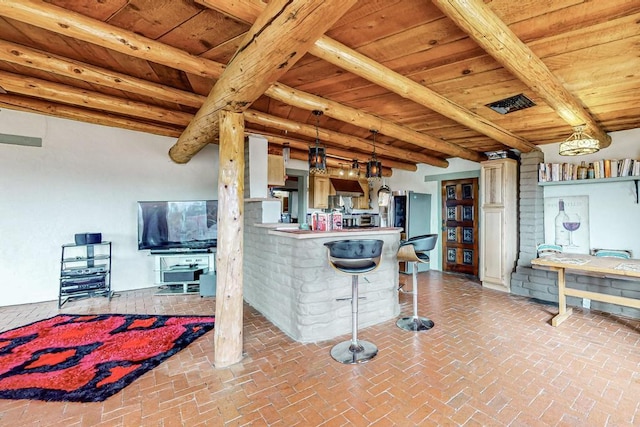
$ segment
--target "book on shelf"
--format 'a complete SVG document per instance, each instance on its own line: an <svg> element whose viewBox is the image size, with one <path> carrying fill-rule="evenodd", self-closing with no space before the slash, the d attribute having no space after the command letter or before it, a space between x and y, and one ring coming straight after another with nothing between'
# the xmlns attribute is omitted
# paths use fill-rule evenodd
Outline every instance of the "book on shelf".
<svg viewBox="0 0 640 427"><path fill-rule="evenodd" d="M593 178L597 179L636 176L640 176L640 159L624 158L626 159L602 159L589 163L589 167L593 169ZM579 179L578 174L578 169L581 165L577 163L571 163L566 162L562 163L540 163L538 169L538 182L563 181L571 181Z"/></svg>

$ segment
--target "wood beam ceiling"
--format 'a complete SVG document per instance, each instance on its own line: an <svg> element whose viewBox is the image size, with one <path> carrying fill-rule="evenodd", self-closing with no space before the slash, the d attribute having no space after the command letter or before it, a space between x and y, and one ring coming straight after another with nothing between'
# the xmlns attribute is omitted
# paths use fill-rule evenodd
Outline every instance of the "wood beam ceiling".
<svg viewBox="0 0 640 427"><path fill-rule="evenodd" d="M549 69L540 58L509 29L493 12L490 8L480 0L433 0L434 4L502 65L545 100L557 113L564 120L572 127L585 124L590 134L600 141L601 148L608 147L612 140L584 108L579 100L565 88L560 80Z"/></svg>
<svg viewBox="0 0 640 427"><path fill-rule="evenodd" d="M10 42L0 40L0 60L66 77L170 102L197 108L201 107L206 97L98 67L43 52ZM110 120L128 129L143 130L155 134L178 137L181 132L178 127L182 128L190 121L188 113L181 113L181 120L176 128L169 128L159 124L154 129L153 117L146 114L147 108L154 109L146 104L132 104L145 107L118 109L119 102L127 102L120 98L97 94L65 85L53 83L33 78L29 79L33 85L24 85L14 74L6 73L7 81L14 92L31 97L36 97L35 88L42 94L48 94L45 98L56 103L62 101L70 105L82 106L95 109L101 108L100 100L115 113L120 114L124 113L148 122L135 127L132 119L115 120L115 116L88 111L85 119L97 124L108 125ZM29 102L23 100L17 107L29 109L47 114L54 109L64 117L76 120L84 119L80 109L70 109L62 105L47 107L37 102L28 108ZM389 155L402 160L413 159L418 163L425 163L444 168L449 164L444 160L401 149L396 149ZM363 151L363 157L369 150L368 141L357 138L358 144L352 147ZM296 128L297 123L285 121L284 124L273 124L278 129L289 131ZM248 110L267 121L271 117L257 111ZM337 141L348 141L348 136L336 133ZM304 127L306 136L314 136L309 127ZM65 93L68 88L71 96L65 95L61 98L56 97L58 93ZM384 160L391 165L394 161L390 156ZM328 154L332 153L337 147L328 147ZM309 95L312 103L316 98ZM328 132L323 131L323 135L327 136ZM158 111L173 111L162 109ZM98 102L93 102L94 97Z"/></svg>
<svg viewBox="0 0 640 427"><path fill-rule="evenodd" d="M207 59L195 57L182 50L164 44L85 16L47 3L37 2L33 0L1 0L0 5L0 15L36 26L63 35L81 40L123 53L137 58L144 59L200 76L215 79L221 75L226 66ZM437 145L437 151L450 156L448 144ZM370 130L369 126L352 123ZM270 89L266 89L265 95L269 96ZM288 89L283 84L281 88Z"/></svg>
<svg viewBox="0 0 640 427"><path fill-rule="evenodd" d="M367 57L328 37L324 36L319 38L309 52L315 56L389 90L401 96L433 110L510 147L526 152L538 149L535 145L523 138L518 136L478 115L464 108L439 94ZM230 3L224 0L196 0L196 2L230 16L237 14L236 18L249 23L253 22L266 4L259 0L244 0L238 5Z"/></svg>

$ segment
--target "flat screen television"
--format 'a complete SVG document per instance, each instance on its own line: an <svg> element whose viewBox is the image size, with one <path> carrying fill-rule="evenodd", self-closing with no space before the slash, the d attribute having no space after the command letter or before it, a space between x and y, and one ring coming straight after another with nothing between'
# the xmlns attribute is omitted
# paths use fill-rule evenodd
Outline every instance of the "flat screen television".
<svg viewBox="0 0 640 427"><path fill-rule="evenodd" d="M217 246L217 222L218 200L200 200L198 201L138 201L138 249L156 252L189 251L200 251Z"/></svg>

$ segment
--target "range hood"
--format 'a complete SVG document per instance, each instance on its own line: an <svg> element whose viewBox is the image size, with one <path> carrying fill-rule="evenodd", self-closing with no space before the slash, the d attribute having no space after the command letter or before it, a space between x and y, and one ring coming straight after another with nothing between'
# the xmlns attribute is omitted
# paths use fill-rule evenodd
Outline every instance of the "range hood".
<svg viewBox="0 0 640 427"><path fill-rule="evenodd" d="M330 178L331 184L335 190L336 195L344 196L357 197L363 196L364 194L363 190L360 184L357 180L353 180L334 178Z"/></svg>

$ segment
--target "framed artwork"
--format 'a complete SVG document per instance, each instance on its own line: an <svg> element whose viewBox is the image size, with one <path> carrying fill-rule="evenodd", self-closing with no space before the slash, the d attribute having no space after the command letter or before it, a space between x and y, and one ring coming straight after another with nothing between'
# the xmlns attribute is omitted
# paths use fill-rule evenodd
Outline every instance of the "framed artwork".
<svg viewBox="0 0 640 427"><path fill-rule="evenodd" d="M573 253L588 254L590 247L589 218L589 200L588 196L567 196L563 197L549 197L544 199L544 227L545 243L550 243L562 246L564 252Z"/></svg>

